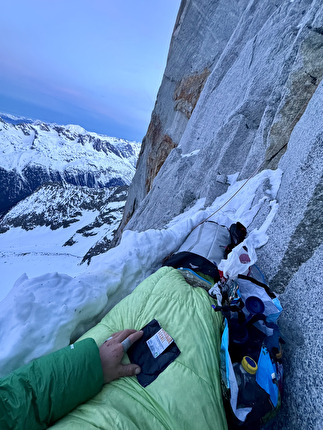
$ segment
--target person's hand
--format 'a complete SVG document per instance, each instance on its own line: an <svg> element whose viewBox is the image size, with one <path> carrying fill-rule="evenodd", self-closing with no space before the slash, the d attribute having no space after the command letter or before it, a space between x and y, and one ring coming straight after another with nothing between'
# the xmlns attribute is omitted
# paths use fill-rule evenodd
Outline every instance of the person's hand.
<svg viewBox="0 0 323 430"><path fill-rule="evenodd" d="M102 367L103 371L104 383L107 383L124 376L133 376L139 374L141 370L139 366L135 364L130 364L122 365L121 361L127 349L143 335L143 332L130 329L128 329L113 334L109 339L105 341L99 349Z"/></svg>

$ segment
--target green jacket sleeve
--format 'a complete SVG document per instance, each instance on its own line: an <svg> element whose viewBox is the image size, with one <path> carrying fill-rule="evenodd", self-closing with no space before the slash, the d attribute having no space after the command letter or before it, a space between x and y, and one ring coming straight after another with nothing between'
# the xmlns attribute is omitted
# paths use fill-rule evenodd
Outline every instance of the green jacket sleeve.
<svg viewBox="0 0 323 430"><path fill-rule="evenodd" d="M32 430L44 429L54 422L68 413L78 405L87 401L101 390L103 383L103 375L98 346L93 339L86 339L43 357L42 357L15 371L6 377L0 380L0 430L11 429L21 430L25 429Z"/></svg>

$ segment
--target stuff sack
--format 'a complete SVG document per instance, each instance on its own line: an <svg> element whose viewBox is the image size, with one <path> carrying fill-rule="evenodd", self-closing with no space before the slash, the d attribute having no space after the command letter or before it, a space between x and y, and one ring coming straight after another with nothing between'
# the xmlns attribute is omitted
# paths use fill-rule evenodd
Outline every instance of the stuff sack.
<svg viewBox="0 0 323 430"><path fill-rule="evenodd" d="M163 266L170 266L176 268L187 268L211 277L216 282L220 281L218 270L218 266L220 263L229 269L224 271L224 276L235 276L239 273L245 273L248 269L250 265L256 261L256 256L253 248L250 244L250 251L242 244L247 232L246 228L239 222L233 224L228 228L213 221L208 220L202 223L192 230L178 250L172 255L166 258L163 262ZM227 258L229 252L228 263L223 263L222 259ZM232 266L235 269L231 270Z"/></svg>
<svg viewBox="0 0 323 430"><path fill-rule="evenodd" d="M226 296L222 306L213 307L216 311L221 310L225 317L221 345L220 360L220 366L222 390L227 413L229 429L259 429L279 410L283 378L281 343L283 343L278 326L276 322L282 310L279 300L266 284L257 279L265 280L259 269L252 266L249 273L255 275L258 279L245 275L239 275L236 280L230 282L230 291L235 291L234 295Z"/></svg>
<svg viewBox="0 0 323 430"><path fill-rule="evenodd" d="M220 225L213 221L206 221L195 228L188 236L176 253L185 252L190 252L201 256L212 262L213 264L218 265L223 258L225 258L225 250L231 242L230 232L227 227Z"/></svg>
<svg viewBox="0 0 323 430"><path fill-rule="evenodd" d="M232 224L229 229L229 232L231 240L230 244L225 248L225 258L227 258L228 254L232 251L234 247L243 242L246 237L247 233L247 231L246 227L239 222Z"/></svg>

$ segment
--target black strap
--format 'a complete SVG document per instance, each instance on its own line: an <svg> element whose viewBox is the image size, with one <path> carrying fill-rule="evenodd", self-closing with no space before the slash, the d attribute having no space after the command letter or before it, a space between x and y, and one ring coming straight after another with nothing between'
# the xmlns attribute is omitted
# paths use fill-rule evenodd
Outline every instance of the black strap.
<svg viewBox="0 0 323 430"><path fill-rule="evenodd" d="M199 255L195 254L191 252L184 251L182 252L176 253L163 262L163 266L170 266L176 268L176 269L181 267L185 268L189 268L195 272L199 272L212 277L216 283L220 280L220 278L217 266L209 260Z"/></svg>
<svg viewBox="0 0 323 430"><path fill-rule="evenodd" d="M262 288L265 289L266 292L271 299L277 298L276 297L276 296L269 287L265 284L249 276L239 274L238 277L239 279L248 280Z"/></svg>

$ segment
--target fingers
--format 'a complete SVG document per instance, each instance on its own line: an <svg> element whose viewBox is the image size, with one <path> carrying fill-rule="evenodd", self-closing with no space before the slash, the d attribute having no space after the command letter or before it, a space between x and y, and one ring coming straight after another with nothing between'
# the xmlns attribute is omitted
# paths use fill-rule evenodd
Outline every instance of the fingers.
<svg viewBox="0 0 323 430"><path fill-rule="evenodd" d="M142 331L137 331L133 329L127 329L120 331L113 334L105 341L113 340L121 343L128 338L130 342L131 343L127 346L129 347L141 337L143 333Z"/></svg>
<svg viewBox="0 0 323 430"><path fill-rule="evenodd" d="M131 345L142 337L143 333L142 329L141 331L137 331L134 333L129 335L128 337L129 341L130 339Z"/></svg>
<svg viewBox="0 0 323 430"><path fill-rule="evenodd" d="M118 370L119 377L133 376L137 375L141 372L141 368L138 365L134 364L128 364L126 365L120 365L119 369Z"/></svg>
<svg viewBox="0 0 323 430"><path fill-rule="evenodd" d="M134 333L138 332L137 331L133 329L125 329L125 330L118 332L116 338L119 342L121 342Z"/></svg>
<svg viewBox="0 0 323 430"><path fill-rule="evenodd" d="M106 341L113 340L111 339L115 340L120 341L123 339L123 333L126 331L124 330L116 332L112 334L110 335L112 336L108 336L110 337L106 339ZM126 330L130 332L128 333L131 334L131 333L136 331L134 330L128 329L130 330ZM121 340L119 339L122 338Z"/></svg>
<svg viewBox="0 0 323 430"><path fill-rule="evenodd" d="M130 335L125 339L121 342L121 344L123 348L124 353L126 353L133 343L139 339L143 334L142 330L138 332L136 332Z"/></svg>
<svg viewBox="0 0 323 430"><path fill-rule="evenodd" d="M132 344L131 345L130 337L127 337L126 339L121 342L121 343L124 353L126 353L131 346Z"/></svg>
<svg viewBox="0 0 323 430"><path fill-rule="evenodd" d="M131 364L123 365L121 362L123 358L124 354L133 343L140 339L143 334L143 331L139 331L128 329L113 334L104 344L100 346L99 350L103 374L104 383L110 382L118 378L126 376L133 376L139 374L141 370L139 366L135 364Z"/></svg>

